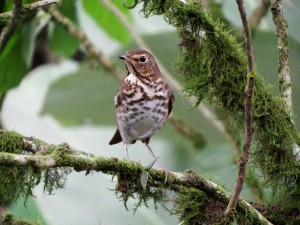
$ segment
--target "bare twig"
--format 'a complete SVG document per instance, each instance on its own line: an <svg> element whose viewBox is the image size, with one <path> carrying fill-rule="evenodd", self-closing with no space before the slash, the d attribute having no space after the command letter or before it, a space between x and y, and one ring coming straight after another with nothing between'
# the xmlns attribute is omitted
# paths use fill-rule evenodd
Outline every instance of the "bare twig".
<svg viewBox="0 0 300 225"><path fill-rule="evenodd" d="M261 0L261 3L259 7L254 11L252 15L249 24L250 22L250 27L252 31L256 29L260 23L262 18L266 15L271 4L269 0Z"/></svg>
<svg viewBox="0 0 300 225"><path fill-rule="evenodd" d="M18 167L25 167L46 169L49 168L72 168L76 171L95 171L113 175L119 175L125 172L127 175L140 177L141 173L145 168L138 163L134 163L127 160L120 160L116 158L107 158L79 151L65 144L55 146L32 137L21 137L21 143L17 143L23 147L26 152L31 152L35 155L23 155L4 152L0 152L0 165L9 167L13 166ZM155 187L161 184L165 189L169 189L174 191L178 190L177 186L192 188L205 192L212 198L227 204L229 200L230 193L221 186L207 179L192 172L179 173L177 172L170 172L168 175L168 182L163 184L164 180L164 176L163 171L152 169L149 172L149 180L147 185ZM249 203L240 198L238 206L241 211L245 213L244 216L247 217L250 213L252 221L254 221L258 224L271 224L266 218ZM1 131L0 140L1 142L1 135L8 131ZM14 147L16 143L11 142ZM54 152L56 148L58 153ZM59 153L59 157L55 155Z"/></svg>
<svg viewBox="0 0 300 225"><path fill-rule="evenodd" d="M7 26L2 31L0 37L0 55L4 49L10 38L13 34L21 20L21 16L22 6L22 1L20 0L14 0L14 4L12 13L12 17L10 21Z"/></svg>
<svg viewBox="0 0 300 225"><path fill-rule="evenodd" d="M25 4L24 7L25 9L34 10L35 10L42 7L48 6L54 4L60 4L62 0L40 0L42 1L37 1L30 4Z"/></svg>
<svg viewBox="0 0 300 225"><path fill-rule="evenodd" d="M148 51L150 51L150 49L143 40L133 27L130 22L128 18L112 3L108 0L101 0L99 1L112 12L119 20L125 27L128 31L138 46Z"/></svg>
<svg viewBox="0 0 300 225"><path fill-rule="evenodd" d="M33 11L43 7L48 6L54 4L60 4L62 0L43 0L35 2L29 4L25 4L23 7L23 14L25 14L29 11ZM1 13L0 16L0 21L4 21L8 20L8 19L13 17L13 11L6 11L8 12Z"/></svg>
<svg viewBox="0 0 300 225"><path fill-rule="evenodd" d="M55 8L51 7L45 7L44 10L51 15L54 20L59 24L63 26L68 32L79 40L86 50L87 51L100 62L104 69L114 74L119 80L123 80L124 78L123 72L113 65L111 61L106 57L102 54L102 52L97 49L82 30L77 27L73 22L64 16L58 11Z"/></svg>
<svg viewBox="0 0 300 225"><path fill-rule="evenodd" d="M252 108L252 103L254 84L254 73L253 56L250 27L248 21L247 16L244 5L243 0L236 0L241 17L242 22L244 29L244 36L246 45L247 59L247 81L245 93L245 131L243 149L243 155L240 160L240 163L238 175L234 190L232 196L225 212L226 215L230 214L236 207L242 188L245 177L246 171L250 150L253 134L252 119L253 121Z"/></svg>
<svg viewBox="0 0 300 225"><path fill-rule="evenodd" d="M258 178L253 170L250 166L247 166L245 180L256 202L261 203L263 202L263 196L264 194L260 183ZM227 131L230 135L231 141L235 143L231 145L239 147L241 144L241 139L238 134L236 136L237 130L230 126L230 122L229 121L225 119L223 121L224 115L223 117L224 111L220 108L216 108L215 112L216 111L217 115L219 115L220 119L223 123ZM240 161L239 161L241 153L239 148L231 148L234 161L238 166Z"/></svg>
<svg viewBox="0 0 300 225"><path fill-rule="evenodd" d="M182 135L190 140L196 148L203 149L206 144L206 140L201 133L197 132L192 128L186 125L181 119L174 115L174 113L171 113L168 119L171 123L177 130Z"/></svg>

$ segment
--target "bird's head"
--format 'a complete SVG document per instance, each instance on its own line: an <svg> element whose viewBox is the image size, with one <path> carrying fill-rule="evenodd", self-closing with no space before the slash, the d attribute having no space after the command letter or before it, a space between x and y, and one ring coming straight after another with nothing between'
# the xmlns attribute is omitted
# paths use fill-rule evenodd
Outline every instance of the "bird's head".
<svg viewBox="0 0 300 225"><path fill-rule="evenodd" d="M144 50L131 50L126 52L126 54L120 55L119 58L125 61L125 62L128 72L133 74L137 77L141 79L145 78L149 78L156 77L160 75L160 72L158 67L153 56L148 52Z"/></svg>

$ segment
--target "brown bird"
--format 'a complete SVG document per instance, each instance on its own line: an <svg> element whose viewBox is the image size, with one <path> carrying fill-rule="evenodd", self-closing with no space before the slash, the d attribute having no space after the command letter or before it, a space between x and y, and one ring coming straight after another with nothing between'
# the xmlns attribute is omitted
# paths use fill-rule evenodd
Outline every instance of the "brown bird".
<svg viewBox="0 0 300 225"><path fill-rule="evenodd" d="M130 50L124 55L120 55L119 58L125 61L125 63L128 73L128 75L123 82L114 99L116 110L116 115L117 129L109 144L111 145L123 142L126 151L127 157L129 160L128 147L129 144L134 144L137 140L141 140L146 146L154 158L156 158L149 144L150 139L165 123L169 114L170 114L174 100L174 97L171 86L164 80L153 56L148 52L144 50Z"/></svg>

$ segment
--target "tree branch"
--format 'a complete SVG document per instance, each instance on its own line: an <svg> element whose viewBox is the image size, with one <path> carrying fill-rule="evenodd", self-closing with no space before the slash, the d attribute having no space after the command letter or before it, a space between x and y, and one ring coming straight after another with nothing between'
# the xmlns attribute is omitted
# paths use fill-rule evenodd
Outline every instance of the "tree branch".
<svg viewBox="0 0 300 225"><path fill-rule="evenodd" d="M29 4L25 4L22 9L22 13L26 15L27 14L30 12L34 11L40 8L54 4L60 4L62 0L43 0L35 2ZM9 19L14 17L13 11L8 11L0 14L0 21L7 21Z"/></svg>
<svg viewBox="0 0 300 225"><path fill-rule="evenodd" d="M243 0L236 0L241 17L242 22L244 29L244 36L246 45L247 61L247 81L245 93L245 131L243 149L243 155L240 160L240 163L238 175L233 194L227 207L225 214L229 214L232 213L236 206L238 201L238 199L242 190L243 184L245 177L246 171L250 150L253 134L253 127L252 123L253 119L252 112L252 103L254 84L254 77L253 52L252 47L250 26L249 25L246 12L244 5Z"/></svg>
<svg viewBox="0 0 300 225"><path fill-rule="evenodd" d="M12 35L17 28L19 23L20 23L21 19L22 5L22 1L20 0L14 0L14 4L13 8L12 15L11 19L7 26L2 30L0 37L0 54L1 54L9 40Z"/></svg>
<svg viewBox="0 0 300 225"><path fill-rule="evenodd" d="M95 171L113 175L128 177L126 182L135 182L140 180L136 178L140 177L145 168L138 163L134 163L127 160L120 160L117 158L111 158L103 157L79 151L66 144L58 145L51 145L32 137L24 137L16 133L2 130L0 134L0 143L6 143L5 148L12 149L18 146L23 146L19 151L31 152L34 155L23 155L4 152L0 152L0 166L10 168L14 167L23 168L40 169L45 170L53 168L72 168L76 171ZM211 181L192 172L187 172L183 173L173 172L169 172L167 183L164 180L164 173L159 170L152 169L149 171L149 180L146 186L158 187L175 191L178 190L178 186L196 189L205 193L211 198L227 204L229 200L230 193L221 186ZM250 216L258 224L271 224L267 219L247 202L243 199L239 199L237 209L244 213L245 219ZM8 141L13 138L13 141Z"/></svg>
<svg viewBox="0 0 300 225"><path fill-rule="evenodd" d="M270 1L268 0L261 0L261 5L258 7L256 9L253 13L251 17L250 22L249 21L250 27L252 32L256 30L256 29L260 23L262 18L266 15L270 6Z"/></svg>
<svg viewBox="0 0 300 225"><path fill-rule="evenodd" d="M292 88L290 75L289 56L288 46L287 23L282 8L282 4L281 0L272 0L271 9L274 24L276 29L277 34L278 56L278 60L279 86L280 96L284 99L285 109L288 114L292 116L293 114L292 92ZM296 161L300 161L300 149L298 144L294 143L293 148L294 153Z"/></svg>
<svg viewBox="0 0 300 225"><path fill-rule="evenodd" d="M290 76L289 59L288 43L287 28L287 21L286 21L283 13L281 0L272 0L271 10L275 27L276 27L277 36L278 52L278 58L279 88L281 97L285 99L285 105L288 113L291 114L292 110L292 89Z"/></svg>

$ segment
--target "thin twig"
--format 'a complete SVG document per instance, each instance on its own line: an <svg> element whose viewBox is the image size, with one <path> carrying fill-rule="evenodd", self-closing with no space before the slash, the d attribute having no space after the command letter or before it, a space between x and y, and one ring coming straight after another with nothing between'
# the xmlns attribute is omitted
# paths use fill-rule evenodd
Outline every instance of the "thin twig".
<svg viewBox="0 0 300 225"><path fill-rule="evenodd" d="M54 4L60 4L62 0L43 0L35 2L29 4L25 4L23 7L23 14L25 14L29 12L30 11L34 11L40 8ZM13 17L13 11L8 11L0 14L0 21L5 21Z"/></svg>
<svg viewBox="0 0 300 225"><path fill-rule="evenodd" d="M237 130L233 128L230 125L230 121L226 120L222 114L224 114L224 111L220 108L216 108L216 112L220 119L224 125L231 138L230 140L235 143L231 145L239 147L237 148L231 148L234 161L238 166L240 161L239 161L241 153L239 148L241 139L237 134ZM252 168L248 164L246 171L245 181L247 184L251 192L254 199L257 203L262 203L263 201L263 194L264 194L259 181L258 177L256 177L255 173Z"/></svg>
<svg viewBox="0 0 300 225"><path fill-rule="evenodd" d="M125 171L132 176L140 176L141 172L146 169L138 163L134 163L127 160L120 160L116 158L110 158L98 156L77 150L66 144L58 145L51 145L33 137L28 137L18 136L22 138L18 146L23 146L24 150L32 153L35 155L23 155L4 152L0 152L0 165L9 167L13 166L20 167L25 167L46 169L49 168L72 168L76 171L95 171L113 175L118 175L124 173ZM149 172L149 182L146 184L155 187L161 184L165 189L169 189L175 191L175 187L179 185L183 187L192 188L205 192L212 198L227 204L229 200L230 193L221 186L207 179L192 172L179 173L177 172L169 172L167 183L163 184L164 180L164 173L160 170L151 169ZM271 223L258 211L249 203L242 199L239 199L239 209L248 217L249 213L252 219L258 224L266 224L271 225ZM2 135L6 132L11 132L2 130L0 134L0 142ZM60 157L58 157L54 152L56 148ZM10 142L15 146L16 143ZM7 138L7 135L3 135Z"/></svg>
<svg viewBox="0 0 300 225"><path fill-rule="evenodd" d="M250 27L248 21L246 11L244 5L243 0L236 0L244 29L244 37L246 45L247 61L247 81L245 93L245 131L243 149L243 155L240 160L240 163L238 175L234 190L229 203L225 212L226 215L229 215L236 207L240 194L242 190L243 184L245 177L246 171L250 150L253 134L252 119L253 121L252 108L252 103L254 84L254 75L253 54Z"/></svg>
<svg viewBox="0 0 300 225"><path fill-rule="evenodd" d="M202 149L204 148L206 144L206 140L202 134L196 131L191 127L186 125L180 118L174 115L174 113L171 113L169 116L168 121L175 127L177 131L192 142L195 148Z"/></svg>
<svg viewBox="0 0 300 225"><path fill-rule="evenodd" d="M63 15L53 7L45 7L44 10L51 15L54 20L59 24L63 26L68 32L79 40L86 50L100 62L104 69L115 75L119 80L123 80L124 78L123 72L113 65L111 61L99 50L97 49L86 35L83 30L78 28L73 22Z"/></svg>
<svg viewBox="0 0 300 225"><path fill-rule="evenodd" d="M6 27L2 30L0 37L0 55L4 49L10 38L13 34L17 28L21 20L22 5L22 1L20 0L14 0L13 10L12 13L12 17L10 21Z"/></svg>
<svg viewBox="0 0 300 225"><path fill-rule="evenodd" d="M260 23L262 18L266 15L271 4L269 0L261 0L261 2L260 6L256 8L252 15L249 24L250 22L250 27L252 31L256 29Z"/></svg>

